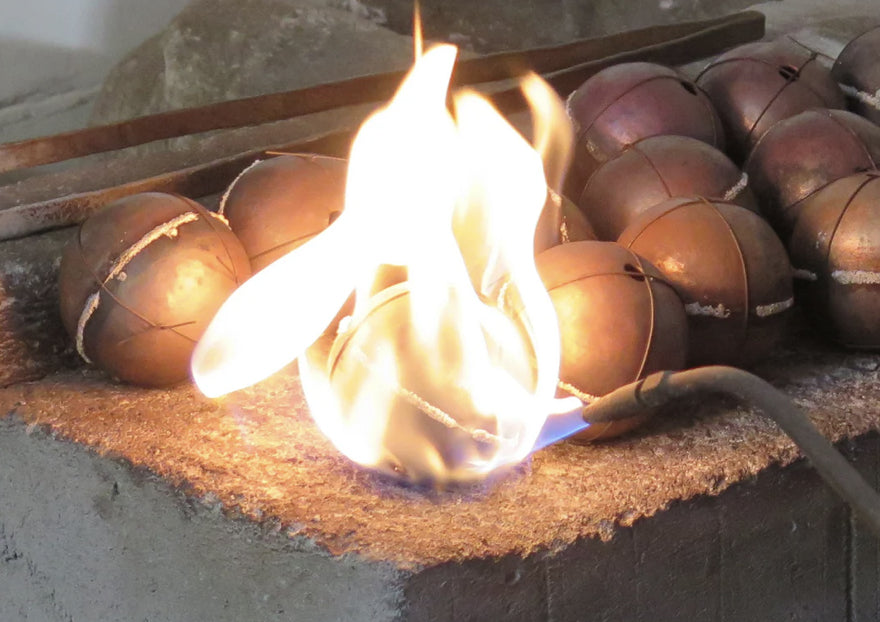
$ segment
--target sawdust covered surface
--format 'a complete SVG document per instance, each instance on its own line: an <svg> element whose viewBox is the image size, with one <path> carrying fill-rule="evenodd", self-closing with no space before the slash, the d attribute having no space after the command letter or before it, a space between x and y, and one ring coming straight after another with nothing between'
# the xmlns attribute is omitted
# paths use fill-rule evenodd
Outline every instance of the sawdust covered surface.
<svg viewBox="0 0 880 622"><path fill-rule="evenodd" d="M714 494L774 463L785 464L799 457L794 446L772 422L743 407L717 400L682 405L626 439L587 446L563 443L537 453L527 462L475 488L440 491L402 486L357 467L338 454L310 420L295 371L291 369L253 388L216 402L203 397L191 385L169 390L143 390L119 385L97 372L75 369L0 390L0 413L49 430L55 436L81 443L97 452L151 470L194 497L221 504L225 511L274 525L291 536L307 536L332 554L354 553L371 560L386 560L408 569L453 560L558 549L583 536L611 537L616 524L626 525L665 508L671 502L702 494ZM757 371L796 400L824 433L837 440L880 428L880 355L841 352L815 342L782 351Z"/></svg>

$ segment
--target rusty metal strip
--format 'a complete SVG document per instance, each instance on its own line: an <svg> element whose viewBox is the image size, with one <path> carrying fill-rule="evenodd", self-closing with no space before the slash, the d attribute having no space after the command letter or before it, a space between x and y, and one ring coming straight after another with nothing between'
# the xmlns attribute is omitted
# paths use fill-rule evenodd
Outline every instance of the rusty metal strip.
<svg viewBox="0 0 880 622"><path fill-rule="evenodd" d="M0 145L0 173L12 171L201 132L262 124L341 107L385 100L392 95L405 72L397 71L366 76L294 90L140 117L128 121ZM524 72L552 73L576 65L586 65L629 53L638 48L657 48L702 33L713 32L739 42L746 33L763 33L764 16L758 12L747 11L722 18L646 28L561 45L514 52L505 52L463 61L457 66L454 81L459 85L498 81L520 75Z"/></svg>
<svg viewBox="0 0 880 622"><path fill-rule="evenodd" d="M346 156L356 128L352 127L301 141L253 150L182 169L97 190L72 194L61 197L0 210L0 240L16 238L51 229L78 224L110 203L120 198L141 192L162 192L175 193L190 197L200 197L221 192L244 168L269 151L320 153L342 157Z"/></svg>
<svg viewBox="0 0 880 622"><path fill-rule="evenodd" d="M617 53L552 72L542 76L562 95L570 93L591 76L612 65L627 62L653 62L668 65L679 65L705 58L739 44L759 39L764 35L764 15L753 10L735 15L741 20L720 23L700 31L688 33L674 39L637 48L626 49ZM526 105L519 90L515 88L491 94L495 105L503 112L508 113L523 109Z"/></svg>

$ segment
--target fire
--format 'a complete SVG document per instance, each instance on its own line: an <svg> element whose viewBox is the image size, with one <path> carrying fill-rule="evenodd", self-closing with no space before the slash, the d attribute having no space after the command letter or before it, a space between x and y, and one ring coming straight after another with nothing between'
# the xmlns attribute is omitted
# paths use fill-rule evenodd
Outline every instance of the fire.
<svg viewBox="0 0 880 622"><path fill-rule="evenodd" d="M535 144L545 145L555 158L543 157L480 95L467 91L453 94L451 114L446 102L457 49L441 44L420 56L393 99L363 123L351 149L344 213L323 233L271 265L240 287L220 310L195 350L191 368L197 385L207 396L218 396L248 386L268 376L298 357L303 386L314 421L337 448L356 462L418 482L469 481L504 465L518 462L531 452L549 413L572 407L555 400L561 341L552 304L536 272L532 253L535 228L547 196L548 176L558 183L567 153L571 131L557 95L537 76L526 79L523 90L535 113ZM335 336L318 340L353 290L356 294L353 316ZM371 295L377 275L390 266L404 266L406 279Z"/></svg>

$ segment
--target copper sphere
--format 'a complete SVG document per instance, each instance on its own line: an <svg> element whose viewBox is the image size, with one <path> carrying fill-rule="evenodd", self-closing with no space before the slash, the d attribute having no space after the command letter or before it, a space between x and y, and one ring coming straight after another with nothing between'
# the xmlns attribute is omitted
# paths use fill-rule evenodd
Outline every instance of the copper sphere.
<svg viewBox="0 0 880 622"><path fill-rule="evenodd" d="M227 189L220 206L220 213L226 217L233 232L238 236L250 259L254 272L258 271L324 230L341 212L344 206L344 193L348 162L341 159L312 154L281 155L256 162L240 174Z"/></svg>
<svg viewBox="0 0 880 622"><path fill-rule="evenodd" d="M549 293L557 314L561 336L560 395L600 396L656 371L683 368L687 346L687 321L681 301L672 287L665 281L656 268L634 253L614 243L585 241L554 247L538 255L536 262L539 273ZM651 413L645 412L640 416L611 423L595 424L577 435L576 439L584 441L617 436L641 424Z"/></svg>
<svg viewBox="0 0 880 622"><path fill-rule="evenodd" d="M791 267L783 245L765 220L753 212L734 204L697 198L675 198L662 203L639 216L620 236L619 242L653 263L678 291L689 317L690 343L688 365L723 364L746 366L769 354L784 334L793 300Z"/></svg>
<svg viewBox="0 0 880 622"><path fill-rule="evenodd" d="M880 173L874 172L856 174L836 181L806 199L792 233L789 249L795 272L796 293L800 302L814 321L817 328L844 345L856 348L880 349Z"/></svg>
<svg viewBox="0 0 880 622"><path fill-rule="evenodd" d="M224 222L193 201L183 197L159 193L143 193L120 199L83 223L62 256L59 279L61 318L82 357L122 380L143 386L158 387L179 383L189 377L190 357L197 341L220 306L239 284L251 275L245 250Z"/></svg>
<svg viewBox="0 0 880 622"><path fill-rule="evenodd" d="M543 210L540 216L536 227L534 249L536 254L554 246L579 241L596 240L596 234L591 223L571 201L566 197L550 190Z"/></svg>
<svg viewBox="0 0 880 622"><path fill-rule="evenodd" d="M844 87L850 109L876 123L880 124L880 73L880 26L876 26L849 42L838 56L832 68L832 76Z"/></svg>
<svg viewBox="0 0 880 622"><path fill-rule="evenodd" d="M567 111L576 129L576 143L572 175L572 196L578 196L585 183L599 166L642 138L660 135L676 135L689 136L723 149L725 141L720 119L706 95L688 78L671 68L651 63L637 62L614 65L595 74L572 93L567 102Z"/></svg>
<svg viewBox="0 0 880 622"><path fill-rule="evenodd" d="M426 351L420 345L419 332L411 319L412 297L407 283L400 283L383 290L371 298L367 310L334 340L327 353L326 374L346 420L371 419L388 421L376 428L382 430L381 453L373 467L380 472L416 483L466 482L483 476L473 468L473 462L489 458L498 448L492 437L498 430L495 413L480 413L471 395L463 391L449 371L460 364L464 338L455 321L455 313L442 313L436 337L443 349ZM496 343L488 331L484 335L497 364L502 365L528 390L533 390L535 381L531 352L525 338ZM314 345L309 360L321 365L322 350ZM396 373L388 369L387 360L392 354L400 363ZM373 408L375 404L387 404L387 408ZM432 375L431 369L441 371Z"/></svg>
<svg viewBox="0 0 880 622"><path fill-rule="evenodd" d="M771 127L756 143L745 166L752 186L759 198L763 214L771 223L784 240L788 238L804 200L812 194L835 180L862 171L876 169L880 159L880 127L853 113L841 110L813 109L780 121Z"/></svg>
<svg viewBox="0 0 880 622"><path fill-rule="evenodd" d="M597 234L602 240L615 240L636 216L664 200L675 197L697 195L729 200L756 211L757 207L746 176L723 152L699 140L682 136L657 136L642 140L626 148L622 153L605 163L591 176L577 204L593 224Z"/></svg>
<svg viewBox="0 0 880 622"><path fill-rule="evenodd" d="M845 108L844 95L828 70L816 60L816 55L793 43L781 41L751 43L730 50L708 65L697 78L697 83L705 90L721 117L728 140L728 152L735 161L743 162L756 142L774 123L808 109L817 107Z"/></svg>

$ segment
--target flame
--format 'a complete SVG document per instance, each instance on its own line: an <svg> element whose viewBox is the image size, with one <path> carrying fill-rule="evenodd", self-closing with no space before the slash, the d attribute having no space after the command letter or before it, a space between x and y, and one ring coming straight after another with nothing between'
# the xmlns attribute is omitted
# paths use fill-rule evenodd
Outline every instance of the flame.
<svg viewBox="0 0 880 622"><path fill-rule="evenodd" d="M451 114L446 100L457 51L453 45L439 45L420 56L392 100L363 123L352 145L343 214L323 233L263 270L237 290L215 317L193 354L192 369L197 386L208 396L218 396L255 383L298 357L302 382L314 420L338 449L357 462L416 481L448 482L478 479L496 468L522 460L531 451L549 413L573 407L555 399L561 341L552 304L538 276L533 259L534 230L546 198L549 174L552 186L561 183L561 177L571 135L561 101L537 76L524 80L524 94L535 112L535 143L557 157L545 157L504 120L485 98L469 90L453 94ZM356 305L345 330L315 343L351 292L356 291ZM377 274L385 266L404 266L407 280L370 295Z"/></svg>

